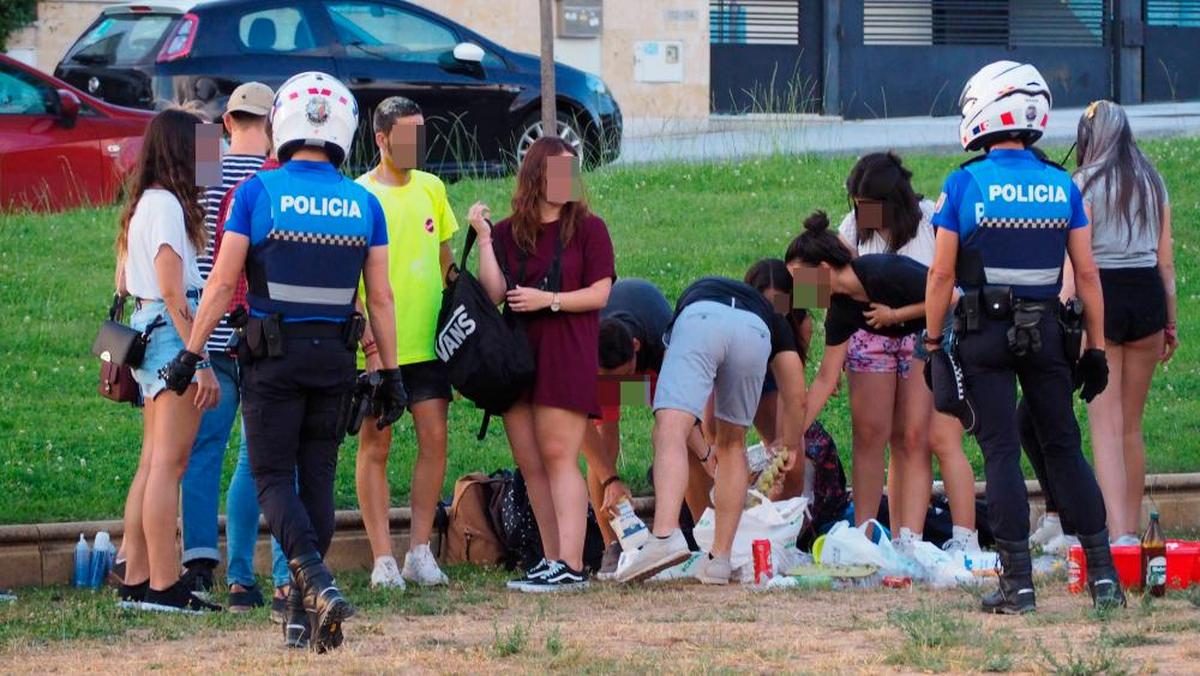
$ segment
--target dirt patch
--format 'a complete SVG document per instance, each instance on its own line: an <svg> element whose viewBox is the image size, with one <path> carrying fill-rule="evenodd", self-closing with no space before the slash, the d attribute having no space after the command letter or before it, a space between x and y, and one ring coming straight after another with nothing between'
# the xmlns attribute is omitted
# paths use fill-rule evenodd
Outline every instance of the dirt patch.
<svg viewBox="0 0 1200 676"><path fill-rule="evenodd" d="M327 672L332 665L340 672L388 672L473 673L496 670L597 672L716 671L845 673L878 672L1049 671L1195 673L1200 651L1195 640L1200 633L1200 612L1180 596L1144 605L1136 596L1126 610L1106 615L1093 614L1085 597L1069 595L1058 586L1040 591L1038 614L1019 618L986 616L975 611L977 601L970 593L955 591L888 590L755 592L740 588L703 588L693 585L675 584L637 589L598 586L587 593L538 596L487 590L486 597L439 615L399 614L395 607L369 608L347 624L347 644L334 656L320 656L282 649L279 628L265 623L223 630L199 623L165 637L151 630L130 631L114 641L76 641L11 646L0 652L3 672L75 672L87 669L120 672L163 670L174 672ZM451 595L458 591L415 592Z"/></svg>

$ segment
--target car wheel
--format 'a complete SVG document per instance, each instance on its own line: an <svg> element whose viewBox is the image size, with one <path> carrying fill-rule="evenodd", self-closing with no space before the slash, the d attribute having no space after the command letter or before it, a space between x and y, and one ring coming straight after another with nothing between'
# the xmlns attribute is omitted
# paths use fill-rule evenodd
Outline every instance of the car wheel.
<svg viewBox="0 0 1200 676"><path fill-rule="evenodd" d="M529 149L536 140L546 135L539 110L529 116L515 132L515 154L517 165L521 163ZM580 157L585 157L588 150L585 145L583 130L574 116L560 110L557 115L557 135L568 143Z"/></svg>

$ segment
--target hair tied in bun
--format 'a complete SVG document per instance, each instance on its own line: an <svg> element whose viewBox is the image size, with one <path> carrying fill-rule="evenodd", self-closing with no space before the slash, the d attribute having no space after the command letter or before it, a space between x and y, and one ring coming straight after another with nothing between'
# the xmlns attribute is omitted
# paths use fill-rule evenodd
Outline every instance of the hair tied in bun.
<svg viewBox="0 0 1200 676"><path fill-rule="evenodd" d="M803 224L806 231L815 233L819 233L828 230L829 222L827 214L822 210L816 210L809 216L805 220Z"/></svg>

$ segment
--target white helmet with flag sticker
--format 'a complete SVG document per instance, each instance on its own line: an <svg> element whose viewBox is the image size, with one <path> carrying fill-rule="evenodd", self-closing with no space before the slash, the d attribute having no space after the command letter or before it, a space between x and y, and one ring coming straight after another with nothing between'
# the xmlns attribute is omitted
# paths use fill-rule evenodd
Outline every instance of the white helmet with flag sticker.
<svg viewBox="0 0 1200 676"><path fill-rule="evenodd" d="M968 80L960 96L959 105L961 109L960 138L964 150L977 150L994 137L1007 138L1015 136L1023 138L1028 143L1033 143L1042 136L1047 124L1052 101L1048 85L1042 75L1033 65L1007 61L997 61L984 67Z"/></svg>
<svg viewBox="0 0 1200 676"><path fill-rule="evenodd" d="M358 108L353 94L337 79L325 73L311 71L298 74L289 79L278 90L271 113L272 138L279 160L287 161L296 150L303 146L324 148L334 166L339 166L349 153L358 122Z"/></svg>

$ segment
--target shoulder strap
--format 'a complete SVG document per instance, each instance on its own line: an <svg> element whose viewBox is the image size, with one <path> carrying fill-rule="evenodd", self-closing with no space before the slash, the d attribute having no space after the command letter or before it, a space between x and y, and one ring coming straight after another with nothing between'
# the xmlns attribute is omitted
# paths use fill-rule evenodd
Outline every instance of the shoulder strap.
<svg viewBox="0 0 1200 676"><path fill-rule="evenodd" d="M108 312L108 316L109 320L117 321L121 321L124 315L125 297L118 292L115 292Z"/></svg>

